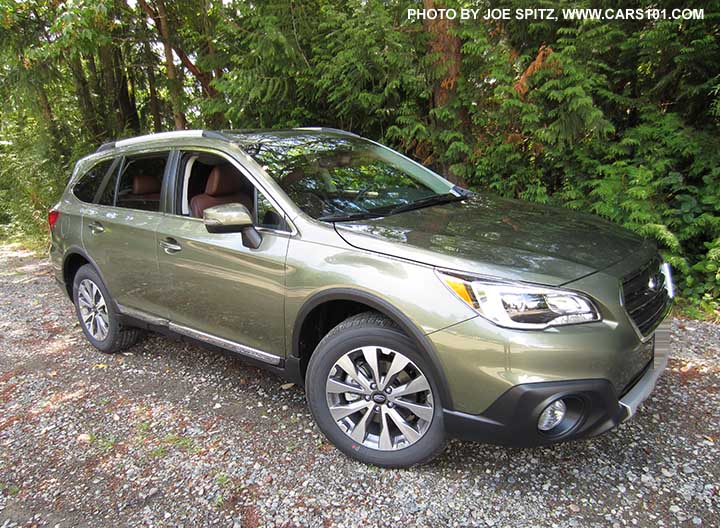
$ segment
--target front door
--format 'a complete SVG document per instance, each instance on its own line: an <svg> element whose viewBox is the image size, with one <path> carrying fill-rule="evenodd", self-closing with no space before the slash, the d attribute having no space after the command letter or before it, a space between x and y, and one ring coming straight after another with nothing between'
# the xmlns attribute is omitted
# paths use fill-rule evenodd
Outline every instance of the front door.
<svg viewBox="0 0 720 528"><path fill-rule="evenodd" d="M177 204L177 214L167 214L157 227L158 257L160 272L166 280L165 302L172 327L176 331L230 348L218 339L245 347L239 351L274 364L285 355L284 302L285 298L285 263L290 233L279 230L261 230L262 242L256 250L244 247L241 233L209 234L200 217L204 208L221 203L243 203L257 209L257 191L239 169L224 158L203 155L195 158L186 155L180 163L178 185L189 189L176 193L185 204ZM238 178L238 182L218 181L212 170L219 165L223 165L222 178Z"/></svg>

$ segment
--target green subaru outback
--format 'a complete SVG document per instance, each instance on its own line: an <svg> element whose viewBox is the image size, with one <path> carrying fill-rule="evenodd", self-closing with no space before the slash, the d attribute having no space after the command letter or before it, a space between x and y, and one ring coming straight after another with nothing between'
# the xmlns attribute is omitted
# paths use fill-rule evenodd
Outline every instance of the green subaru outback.
<svg viewBox="0 0 720 528"><path fill-rule="evenodd" d="M669 357L666 317L672 305L673 289L669 266L661 261L655 246L630 232L590 215L468 192L404 156L370 140L339 130L306 128L281 131L180 131L133 138L102 145L97 152L79 161L63 197L49 213L52 241L50 253L56 277L74 303L84 334L97 349L110 354L133 344L145 329L174 335L230 351L305 386L308 403L319 428L341 451L364 462L391 468L424 463L440 452L449 436L515 446L535 446L596 435L631 417L653 389Z"/></svg>

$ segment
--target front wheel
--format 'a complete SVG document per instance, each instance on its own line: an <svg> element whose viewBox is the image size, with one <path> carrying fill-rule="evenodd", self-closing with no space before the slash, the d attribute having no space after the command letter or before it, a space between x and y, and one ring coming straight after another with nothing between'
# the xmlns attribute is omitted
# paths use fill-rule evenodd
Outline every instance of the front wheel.
<svg viewBox="0 0 720 528"><path fill-rule="evenodd" d="M316 422L326 437L344 453L363 462L385 467L407 467L427 462L441 452L445 443L441 404L437 384L423 356L418 353L412 341L391 321L376 312L366 312L347 319L328 333L317 347L310 360L306 380L306 395Z"/></svg>

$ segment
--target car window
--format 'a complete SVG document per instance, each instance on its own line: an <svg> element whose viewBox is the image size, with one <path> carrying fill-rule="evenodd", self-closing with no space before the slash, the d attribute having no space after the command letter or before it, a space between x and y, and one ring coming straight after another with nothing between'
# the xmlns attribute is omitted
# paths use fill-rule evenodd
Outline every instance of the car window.
<svg viewBox="0 0 720 528"><path fill-rule="evenodd" d="M109 159L100 162L91 167L86 173L81 176L73 188L73 194L80 200L87 203L95 203L98 194L101 189L108 171L113 165L114 159Z"/></svg>
<svg viewBox="0 0 720 528"><path fill-rule="evenodd" d="M183 157L179 168L178 179L183 186L177 190L177 214L202 218L202 213L206 208L227 203L239 203L246 206L253 216L256 227L289 231L282 212L275 207L271 203L254 185L246 176L223 157L215 154L199 152L187 152ZM211 177L215 172L219 172L212 180ZM220 179L223 183L218 185Z"/></svg>
<svg viewBox="0 0 720 528"><path fill-rule="evenodd" d="M256 225L260 227L279 230L288 230L284 220L284 216L274 207L262 193L256 191L256 209L257 213L256 218Z"/></svg>
<svg viewBox="0 0 720 528"><path fill-rule="evenodd" d="M122 157L113 160L113 164L109 170L101 187L99 196L96 201L99 205L113 206L115 201L115 193L117 185L117 180L119 171L122 164Z"/></svg>
<svg viewBox="0 0 720 528"><path fill-rule="evenodd" d="M448 195L453 189L451 184L434 173L387 148L360 138L327 134L309 134L279 135L274 136L266 134L256 142L251 135L243 139L245 149L268 173L304 212L315 218L352 214L382 214L410 204Z"/></svg>
<svg viewBox="0 0 720 528"><path fill-rule="evenodd" d="M125 158L119 178L116 202L117 207L150 211L160 211L160 197L165 168L169 153L160 154L129 156Z"/></svg>

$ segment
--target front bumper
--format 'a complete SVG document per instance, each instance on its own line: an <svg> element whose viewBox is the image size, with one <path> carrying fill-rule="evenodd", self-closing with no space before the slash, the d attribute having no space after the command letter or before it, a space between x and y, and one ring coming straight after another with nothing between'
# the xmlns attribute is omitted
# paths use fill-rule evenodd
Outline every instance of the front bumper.
<svg viewBox="0 0 720 528"><path fill-rule="evenodd" d="M669 331L670 319L668 318L659 326L654 335L654 351L653 358L637 381L619 399L611 382L604 379L594 379L520 384L509 389L482 414L477 415L451 410L444 410L445 428L449 435L463 439L517 447L532 447L598 435L611 429L634 415L641 404L652 392L669 359ZM538 419L543 410L556 398L565 398L572 403L570 413L578 417L575 424L558 434L545 434L537 428Z"/></svg>

